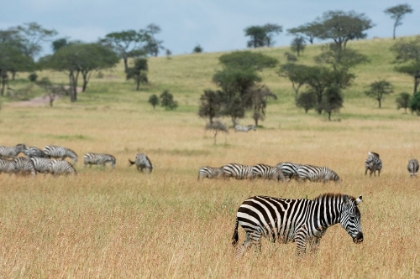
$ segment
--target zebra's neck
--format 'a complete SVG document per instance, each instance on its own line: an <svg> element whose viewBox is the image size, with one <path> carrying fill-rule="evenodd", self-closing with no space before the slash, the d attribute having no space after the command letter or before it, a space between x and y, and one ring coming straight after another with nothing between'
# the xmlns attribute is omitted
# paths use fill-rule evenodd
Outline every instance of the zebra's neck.
<svg viewBox="0 0 420 279"><path fill-rule="evenodd" d="M324 230L333 225L340 223L341 210L342 198L338 196L323 196L311 201L310 212L310 217L311 216L309 221L312 227L319 231Z"/></svg>

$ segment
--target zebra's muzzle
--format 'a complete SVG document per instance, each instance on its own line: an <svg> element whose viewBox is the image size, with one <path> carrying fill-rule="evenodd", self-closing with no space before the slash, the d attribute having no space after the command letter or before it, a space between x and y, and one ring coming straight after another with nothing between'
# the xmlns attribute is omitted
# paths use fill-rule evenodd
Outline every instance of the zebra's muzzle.
<svg viewBox="0 0 420 279"><path fill-rule="evenodd" d="M363 234L364 233L360 232L353 238L353 240L355 244L359 244L363 242Z"/></svg>

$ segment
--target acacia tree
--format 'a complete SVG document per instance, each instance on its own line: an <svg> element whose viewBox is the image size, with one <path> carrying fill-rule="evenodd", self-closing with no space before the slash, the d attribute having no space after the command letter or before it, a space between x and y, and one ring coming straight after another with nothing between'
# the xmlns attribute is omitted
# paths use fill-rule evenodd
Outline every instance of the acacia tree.
<svg viewBox="0 0 420 279"><path fill-rule="evenodd" d="M147 53L152 56L158 56L160 50L163 50L164 48L162 45L163 41L161 41L155 38L155 35L161 32L161 30L159 26L155 24L152 23L147 26L146 29L138 31L142 38L143 37L146 44L144 48L146 52Z"/></svg>
<svg viewBox="0 0 420 279"><path fill-rule="evenodd" d="M136 85L136 90L138 91L141 83L148 83L147 73L148 69L148 62L146 58L136 58L134 61L134 67L128 69L127 72L126 77L128 81L128 79L132 79L135 81Z"/></svg>
<svg viewBox="0 0 420 279"><path fill-rule="evenodd" d="M175 101L173 96L168 90L164 90L160 96L160 103L163 108L164 106L166 110L173 110L177 108L178 107L178 103Z"/></svg>
<svg viewBox="0 0 420 279"><path fill-rule="evenodd" d="M303 25L299 26L295 28L291 28L287 30L288 34L300 36L304 37L304 38L312 44L313 44L314 40L317 36L318 33L320 29L319 23L317 22L313 22L311 23L307 23Z"/></svg>
<svg viewBox="0 0 420 279"><path fill-rule="evenodd" d="M287 63L280 66L280 68L277 72L279 76L288 78L291 82L295 93L294 99L295 97L295 102L297 102L300 88L306 83L309 77L310 72L310 66L303 65L291 63Z"/></svg>
<svg viewBox="0 0 420 279"><path fill-rule="evenodd" d="M300 52L303 52L306 46L304 37L302 36L297 36L292 40L291 47L292 51L296 52L298 57L299 55L300 57Z"/></svg>
<svg viewBox="0 0 420 279"><path fill-rule="evenodd" d="M261 84L257 84L252 87L248 89L246 98L250 98L252 103L253 117L255 124L256 128L258 126L258 122L259 120L263 121L265 118L265 112L267 105L268 99L270 98L277 99L277 95L271 92L271 90L265 85Z"/></svg>
<svg viewBox="0 0 420 279"><path fill-rule="evenodd" d="M51 30L43 28L42 26L35 22L26 23L22 26L18 26L17 29L21 35L24 39L24 43L25 47L24 50L26 55L30 56L34 59L41 53L42 49L42 43L51 41L51 38L57 35L56 31L52 29Z"/></svg>
<svg viewBox="0 0 420 279"><path fill-rule="evenodd" d="M274 44L273 37L273 36L278 34L282 32L283 30L282 26L276 24L272 24L268 23L263 26L252 26L245 28L245 36L250 37L250 39L247 43L247 46L250 47L255 48L267 46L268 47L272 46Z"/></svg>
<svg viewBox="0 0 420 279"><path fill-rule="evenodd" d="M220 91L215 91L208 89L203 91L205 92L200 96L200 104L198 114L200 117L204 118L208 117L209 119L209 123L212 124L213 122L213 118L217 117L220 113L222 105L222 92Z"/></svg>
<svg viewBox="0 0 420 279"><path fill-rule="evenodd" d="M365 91L365 94L370 97L376 99L378 102L378 108L381 108L382 101L386 95L393 93L393 87L391 83L385 80L379 80L381 81L374 82L370 84L370 89L367 91Z"/></svg>
<svg viewBox="0 0 420 279"><path fill-rule="evenodd" d="M296 106L304 109L306 114L308 111L309 110L315 108L316 104L316 94L312 91L307 91L300 94L296 102Z"/></svg>
<svg viewBox="0 0 420 279"><path fill-rule="evenodd" d="M328 120L331 120L331 113L335 111L339 111L339 109L343 107L343 98L342 96L340 87L335 84L331 84L326 90L322 102L322 108L328 115Z"/></svg>
<svg viewBox="0 0 420 279"><path fill-rule="evenodd" d="M400 108L404 108L404 113L407 113L407 108L409 107L410 99L410 94L405 92L401 92L398 97L396 99L397 107L398 111Z"/></svg>
<svg viewBox="0 0 420 279"><path fill-rule="evenodd" d="M410 5L406 4L401 4L385 9L384 13L388 15L393 19L396 21L394 21L393 30L393 39L397 38L396 37L396 28L401 25L402 25L402 20L406 14L414 12Z"/></svg>

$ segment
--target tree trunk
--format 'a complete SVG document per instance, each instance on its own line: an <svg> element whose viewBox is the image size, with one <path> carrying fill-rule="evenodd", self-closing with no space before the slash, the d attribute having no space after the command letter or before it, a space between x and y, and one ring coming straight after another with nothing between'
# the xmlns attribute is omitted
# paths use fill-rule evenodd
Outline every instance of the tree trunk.
<svg viewBox="0 0 420 279"><path fill-rule="evenodd" d="M140 85L140 77L136 77L136 82L137 86L136 87L136 91L139 91Z"/></svg>
<svg viewBox="0 0 420 279"><path fill-rule="evenodd" d="M378 103L380 109L381 107L381 98L378 98Z"/></svg>
<svg viewBox="0 0 420 279"><path fill-rule="evenodd" d="M70 96L71 102L76 102L77 100L77 87L79 71L73 72L73 70L70 74Z"/></svg>
<svg viewBox="0 0 420 279"><path fill-rule="evenodd" d="M85 92L89 81L89 72L82 72L83 82L82 92Z"/></svg>
<svg viewBox="0 0 420 279"><path fill-rule="evenodd" d="M5 77L6 76L2 76L1 81L2 85L1 89L1 93L0 95L3 96L4 96L4 93L7 82L7 76Z"/></svg>
<svg viewBox="0 0 420 279"><path fill-rule="evenodd" d="M396 35L396 28L397 24L396 26L397 22L395 22L393 30L393 38L395 41Z"/></svg>
<svg viewBox="0 0 420 279"><path fill-rule="evenodd" d="M328 113L328 120L331 121L331 111L326 112Z"/></svg>
<svg viewBox="0 0 420 279"><path fill-rule="evenodd" d="M128 69L128 58L126 57L123 58L124 64L125 73L127 73Z"/></svg>
<svg viewBox="0 0 420 279"><path fill-rule="evenodd" d="M416 73L414 77L414 90L413 95L417 92L419 83L420 83L420 73Z"/></svg>

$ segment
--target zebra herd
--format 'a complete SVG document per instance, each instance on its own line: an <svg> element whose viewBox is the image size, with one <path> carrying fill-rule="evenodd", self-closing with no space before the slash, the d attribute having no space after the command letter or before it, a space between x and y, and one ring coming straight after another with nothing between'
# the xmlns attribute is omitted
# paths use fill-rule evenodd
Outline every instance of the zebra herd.
<svg viewBox="0 0 420 279"><path fill-rule="evenodd" d="M57 175L76 175L77 172L73 165L77 163L78 157L75 151L65 147L53 145L46 145L43 150L33 146L26 147L26 144L18 144L12 147L0 146L0 173L18 174L27 175L35 175L38 173ZM105 167L108 162L113 169L116 164L116 159L113 155L100 153L93 153L92 152L84 154L84 166L99 165ZM153 166L149 158L144 153L138 153L134 162L129 159L130 165L136 164L138 170L142 172L144 168L149 174L152 170ZM21 152L27 157L17 157ZM64 159L70 158L74 164L72 164Z"/></svg>

